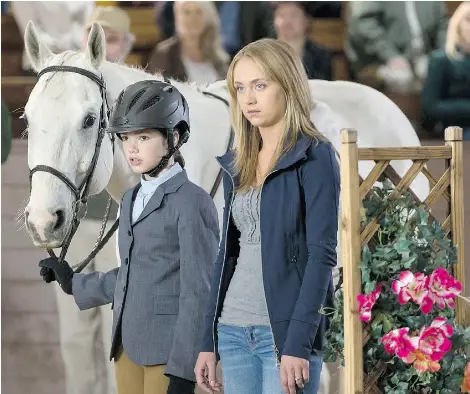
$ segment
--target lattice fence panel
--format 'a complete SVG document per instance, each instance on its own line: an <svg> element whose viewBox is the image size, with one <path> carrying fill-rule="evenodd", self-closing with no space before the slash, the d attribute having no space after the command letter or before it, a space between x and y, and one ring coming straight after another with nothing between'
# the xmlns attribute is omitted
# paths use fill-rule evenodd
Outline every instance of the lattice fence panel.
<svg viewBox="0 0 470 394"><path fill-rule="evenodd" d="M453 274L462 284L465 290L465 277L463 261L463 214L463 179L462 174L463 164L462 129L455 127L446 129L446 143L442 146L387 148L357 148L357 131L344 129L341 133L341 188L342 192L340 225L341 229L341 259L343 267L344 323L345 345L344 349L345 365L345 392L349 394L366 393L381 393L376 383L386 369L386 365L380 361L366 377L363 368L363 347L370 337L369 326L360 322L356 295L361 293L361 275L359 267L362 248L369 243L380 227L379 223L385 212L378 212L374 219L361 228L360 223L360 211L362 201L377 182L386 177L394 184L395 190L388 196L389 200L399 197L402 192L408 191L423 209L429 212L429 221L435 221L431 208L442 198L447 203L448 211L441 225L457 248L457 263ZM409 187L420 173L429 181L430 192L422 202ZM439 179L435 179L425 165L432 159L441 159L446 161L447 168ZM397 160L411 160L412 164L402 178L389 163ZM365 179L359 177L358 162L362 160L374 161L375 165ZM456 300L456 320L461 325L466 321L463 301Z"/></svg>

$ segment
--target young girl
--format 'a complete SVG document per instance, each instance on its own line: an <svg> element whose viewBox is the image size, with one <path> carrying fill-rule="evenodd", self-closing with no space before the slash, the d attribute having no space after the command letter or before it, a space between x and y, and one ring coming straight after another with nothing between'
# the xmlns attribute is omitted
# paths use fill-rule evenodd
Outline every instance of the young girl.
<svg viewBox="0 0 470 394"><path fill-rule="evenodd" d="M202 348L195 369L198 385L209 394L221 389L215 378L216 354L221 356L224 394L257 394L296 393L298 389L305 394L317 393L322 365L322 343L328 321L322 309L332 305L333 286L332 270L336 263L339 192L339 167L332 147L310 122L312 103L307 77L300 59L289 45L281 41L262 39L246 46L234 58L227 75L227 83L230 92L232 124L236 134L236 149L218 159L225 172L224 181L225 205L221 247L212 278L211 293Z"/></svg>
<svg viewBox="0 0 470 394"><path fill-rule="evenodd" d="M464 139L470 140L470 2L463 2L455 11L449 23L445 50L439 50L432 53L429 62L428 76L423 89L421 102L425 120L432 124L436 133L443 135L445 128L449 126L461 126L464 130Z"/></svg>
<svg viewBox="0 0 470 394"><path fill-rule="evenodd" d="M184 98L176 88L166 83L155 81L143 81L130 86L121 93L112 111L109 132L116 133L122 141L126 157L135 172L143 175L140 184L125 193L121 202L118 238L121 266L107 273L75 274L68 263L49 258L40 262L41 274L46 282L56 279L64 292L73 295L76 303L81 310L112 303L113 323L111 357L115 362L116 380L118 394L185 394L194 392L195 380L193 369L199 349L199 342L203 329L203 311L207 303L210 286L210 276L218 247L218 220L214 203L205 191L188 180L178 149L189 137L189 121L188 106Z"/></svg>

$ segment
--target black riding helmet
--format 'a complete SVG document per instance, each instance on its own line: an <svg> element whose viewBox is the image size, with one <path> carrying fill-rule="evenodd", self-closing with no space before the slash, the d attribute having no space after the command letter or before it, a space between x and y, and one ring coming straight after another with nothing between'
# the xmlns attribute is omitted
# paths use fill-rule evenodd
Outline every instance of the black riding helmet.
<svg viewBox="0 0 470 394"><path fill-rule="evenodd" d="M184 96L171 84L162 81L146 80L132 84L122 91L112 108L107 132L119 135L124 133L146 129L155 129L166 134L168 145L168 151L156 168L146 173L151 176L156 176L167 164L170 157L188 140L190 132L189 121L189 108ZM178 144L174 146L174 137L173 132L176 127L180 136Z"/></svg>

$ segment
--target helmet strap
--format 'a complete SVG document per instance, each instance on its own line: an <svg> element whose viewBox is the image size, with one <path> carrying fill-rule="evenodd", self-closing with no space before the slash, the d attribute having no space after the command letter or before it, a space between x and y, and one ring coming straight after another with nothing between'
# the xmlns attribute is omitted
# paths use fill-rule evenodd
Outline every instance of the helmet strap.
<svg viewBox="0 0 470 394"><path fill-rule="evenodd" d="M163 169L166 168L171 157L189 138L189 132L187 131L182 134L178 142L175 147L173 140L173 130L168 131L168 150L167 154L163 156L158 165L153 169L149 171L144 173L144 174L154 178L158 176Z"/></svg>

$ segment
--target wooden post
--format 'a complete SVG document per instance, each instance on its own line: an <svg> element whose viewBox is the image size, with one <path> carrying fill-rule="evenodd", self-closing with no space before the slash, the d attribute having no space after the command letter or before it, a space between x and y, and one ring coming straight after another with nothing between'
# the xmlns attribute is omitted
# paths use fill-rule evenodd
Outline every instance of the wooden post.
<svg viewBox="0 0 470 394"><path fill-rule="evenodd" d="M361 274L359 266L361 257L360 238L360 213L358 159L357 134L356 130L342 129L341 134L340 169L341 181L340 246L341 263L343 268L344 323L344 346L345 372L344 376L345 386L345 394L363 394L363 352L362 327L358 310L357 295L361 293Z"/></svg>
<svg viewBox="0 0 470 394"><path fill-rule="evenodd" d="M445 131L445 136L446 144L452 148L452 157L450 162L451 172L451 215L452 241L457 247L457 264L454 271L455 278L462 283L462 295L467 296L465 289L465 275L464 252L464 206L463 171L463 137L462 128L456 127L448 127ZM462 299L456 298L456 322L461 325L466 325L465 303Z"/></svg>

